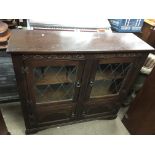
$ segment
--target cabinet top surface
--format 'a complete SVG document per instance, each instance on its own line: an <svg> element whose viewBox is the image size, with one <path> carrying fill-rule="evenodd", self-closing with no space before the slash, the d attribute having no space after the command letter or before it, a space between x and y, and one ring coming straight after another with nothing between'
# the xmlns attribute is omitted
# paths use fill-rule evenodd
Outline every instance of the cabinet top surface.
<svg viewBox="0 0 155 155"><path fill-rule="evenodd" d="M131 33L113 33L85 32L75 32L57 31L35 30L14 30L9 41L7 52L14 53L12 52L20 53L24 52L29 53L61 53L65 52L74 53L80 53L105 52L112 52L123 51L121 52L130 51L149 51L154 50L151 46L146 43L133 34Z"/></svg>

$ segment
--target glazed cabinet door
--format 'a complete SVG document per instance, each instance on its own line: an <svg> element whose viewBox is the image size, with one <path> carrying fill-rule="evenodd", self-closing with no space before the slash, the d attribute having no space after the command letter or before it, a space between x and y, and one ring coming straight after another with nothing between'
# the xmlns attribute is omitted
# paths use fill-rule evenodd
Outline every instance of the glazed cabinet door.
<svg viewBox="0 0 155 155"><path fill-rule="evenodd" d="M36 117L36 121L41 125L47 124L50 122L55 122L53 123L59 122L68 121L73 119L76 118L76 108L78 100L78 95L80 90L81 84L81 79L84 66L82 65L84 65L83 61L77 60L52 59L50 60L42 58L43 59L33 59L25 60L24 63L25 68L26 72L26 76L29 96L32 105L33 111Z"/></svg>
<svg viewBox="0 0 155 155"><path fill-rule="evenodd" d="M88 62L88 65L92 62L91 70L87 85L86 91L86 95L84 98L83 107L84 105L83 115L84 117L99 116L99 115L103 116L103 114L111 116L116 115L120 105L120 103L123 98L127 93L131 84L136 76L137 73L139 68L136 65L140 59L132 58L114 57L116 58L107 59L109 58L93 60Z"/></svg>

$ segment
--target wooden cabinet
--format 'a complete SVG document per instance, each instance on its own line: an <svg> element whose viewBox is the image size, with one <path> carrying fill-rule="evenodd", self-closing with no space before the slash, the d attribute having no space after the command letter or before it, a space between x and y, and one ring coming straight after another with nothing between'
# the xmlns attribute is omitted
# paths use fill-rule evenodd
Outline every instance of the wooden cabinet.
<svg viewBox="0 0 155 155"><path fill-rule="evenodd" d="M125 98L149 52L153 50L153 48L132 34L95 33L85 32L57 32L39 31L35 30L33 31L14 31L9 42L8 52L11 53L17 80L22 106L25 122L27 134L46 128L50 125L54 125L78 122L86 120L101 118L111 119L116 118L119 107Z"/></svg>

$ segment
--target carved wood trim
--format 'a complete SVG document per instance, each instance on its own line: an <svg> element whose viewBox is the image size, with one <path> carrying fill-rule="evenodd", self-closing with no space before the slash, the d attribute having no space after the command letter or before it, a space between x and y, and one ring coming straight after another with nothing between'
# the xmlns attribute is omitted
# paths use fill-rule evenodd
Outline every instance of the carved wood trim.
<svg viewBox="0 0 155 155"><path fill-rule="evenodd" d="M37 127L35 126L37 126L37 122L36 115L35 114L33 105L31 100L27 99L26 102L27 103L28 115L30 122L29 122L31 126Z"/></svg>
<svg viewBox="0 0 155 155"><path fill-rule="evenodd" d="M43 60L44 59L51 60L55 59L53 60L59 59L59 60L61 59L66 60L64 59L71 60L76 60L74 59L79 60L86 58L85 57L85 55L81 54L75 54L77 55L73 54L71 55L67 54L65 55L22 55L23 60L33 59L34 60Z"/></svg>
<svg viewBox="0 0 155 155"><path fill-rule="evenodd" d="M111 54L94 54L94 58L98 58L105 59L110 58L123 57L140 57L144 55L141 53L113 53Z"/></svg>
<svg viewBox="0 0 155 155"><path fill-rule="evenodd" d="M88 54L65 54L64 56L64 54L46 55L42 55L36 54L38 55L22 55L22 57L24 61L27 60L44 60L42 59L51 60L62 60L60 59L65 60L85 60L83 59L87 58L87 56ZM95 58L107 59L108 58L124 57L140 57L144 54L142 53L111 53L107 54L89 54L92 56Z"/></svg>

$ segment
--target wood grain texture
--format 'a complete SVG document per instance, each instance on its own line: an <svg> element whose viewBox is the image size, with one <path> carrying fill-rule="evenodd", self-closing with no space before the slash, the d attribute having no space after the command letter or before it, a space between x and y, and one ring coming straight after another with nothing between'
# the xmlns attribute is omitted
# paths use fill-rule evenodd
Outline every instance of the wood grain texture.
<svg viewBox="0 0 155 155"><path fill-rule="evenodd" d="M58 32L50 31L32 30L34 31L26 30L15 30L14 32L13 30L11 37L9 41L9 45L7 51L13 53L17 52L18 53L24 52L28 54L29 53L41 53L43 54L48 53L57 53L57 54L65 52L72 53L78 53L85 52L90 53L94 52L105 53L116 52L118 51L123 53L128 51L133 52L142 51L144 52L153 50L153 48L133 34L129 33L124 34L120 33L104 33L82 32Z"/></svg>
<svg viewBox="0 0 155 155"><path fill-rule="evenodd" d="M21 99L26 128L26 133L35 132L48 125L51 125L69 122L74 122L90 118L92 119L101 117L114 119L117 115L118 110L122 102L126 96L134 81L149 52L154 50L153 48L132 34L105 33L73 32L35 31L27 31L24 30L20 31L14 31L9 43L8 53L9 51L12 56L19 92ZM34 78L33 69L39 67L46 67L48 66L52 67L59 66L76 66L78 70L74 87L74 94L72 98L67 100L54 100L38 102L36 100L35 82ZM90 95L92 87L90 83L95 80L95 75L97 80L101 80L101 77L97 76L96 72L98 63L109 65L107 64L120 63L127 63L132 63L133 65L123 80L119 93L104 95L101 97L95 98L91 98ZM51 75L42 80L40 84L58 83ZM60 75L61 81L66 81L65 77ZM104 76L104 79L110 79L114 77ZM64 89L65 94L68 91Z"/></svg>

